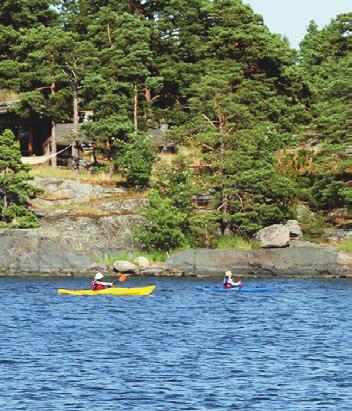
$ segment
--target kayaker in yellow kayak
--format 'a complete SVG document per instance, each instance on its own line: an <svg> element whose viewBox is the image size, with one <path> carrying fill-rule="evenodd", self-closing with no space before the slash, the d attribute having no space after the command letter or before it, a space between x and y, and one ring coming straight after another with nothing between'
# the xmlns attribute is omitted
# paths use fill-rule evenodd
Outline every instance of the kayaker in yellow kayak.
<svg viewBox="0 0 352 411"><path fill-rule="evenodd" d="M226 271L225 276L223 282L223 288L230 288L238 286L240 286L243 284L241 280L238 282L237 283L233 281L232 274L232 272L230 271Z"/></svg>
<svg viewBox="0 0 352 411"><path fill-rule="evenodd" d="M91 290L96 291L104 289L107 287L113 287L114 285L114 283L100 281L103 279L104 276L103 273L99 272L98 271L95 275L94 279L92 279L91 284Z"/></svg>

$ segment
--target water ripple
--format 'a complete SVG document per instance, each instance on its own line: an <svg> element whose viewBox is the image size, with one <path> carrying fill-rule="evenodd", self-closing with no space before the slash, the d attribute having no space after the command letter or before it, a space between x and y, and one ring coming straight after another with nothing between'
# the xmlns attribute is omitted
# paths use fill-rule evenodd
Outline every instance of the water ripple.
<svg viewBox="0 0 352 411"><path fill-rule="evenodd" d="M2 393L0 397L0 410L5 411L21 410L56 411L86 410L103 411L117 410L166 411L198 410L295 411L300 410L348 411L352 410L352 314L350 309L352 302L352 283L344 280L316 281L284 280L274 281L281 291L274 294L231 294L205 293L195 289L201 280L173 279L129 279L130 285L142 285L153 282L157 284L156 294L151 298L117 298L111 297L85 298L56 295L57 288L85 288L88 282L83 279L29 279L0 278L4 290L0 305L4 314L0 326L0 371ZM215 281L202 281L202 285L213 286ZM261 281L262 285L272 285L273 281Z"/></svg>

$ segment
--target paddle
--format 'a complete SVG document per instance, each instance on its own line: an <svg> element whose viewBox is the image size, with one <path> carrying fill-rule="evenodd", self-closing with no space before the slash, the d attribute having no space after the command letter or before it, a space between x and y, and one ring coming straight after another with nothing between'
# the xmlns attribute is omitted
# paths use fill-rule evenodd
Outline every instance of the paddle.
<svg viewBox="0 0 352 411"><path fill-rule="evenodd" d="M127 280L128 276L128 274L121 274L117 281L114 282L113 285L117 284L119 282L123 282Z"/></svg>

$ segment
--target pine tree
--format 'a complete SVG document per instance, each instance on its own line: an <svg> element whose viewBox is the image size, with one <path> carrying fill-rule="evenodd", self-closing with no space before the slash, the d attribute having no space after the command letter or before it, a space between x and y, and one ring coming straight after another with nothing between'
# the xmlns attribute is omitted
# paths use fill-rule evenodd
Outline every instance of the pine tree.
<svg viewBox="0 0 352 411"><path fill-rule="evenodd" d="M11 223L15 226L22 228L36 227L40 224L34 214L27 209L29 198L33 198L43 191L29 183L32 178L29 174L29 167L21 163L21 155L19 145L11 131L7 130L0 136L0 222Z"/></svg>
<svg viewBox="0 0 352 411"><path fill-rule="evenodd" d="M305 173L300 180L307 188L310 195L309 199L313 207L327 211L337 207L352 207L352 191L350 185L352 172L350 165L349 148L352 144L352 110L350 102L351 88L350 72L351 62L351 52L350 29L351 13L339 15L327 26L319 30L313 22L309 27L308 32L301 45L301 65L309 82L311 93L311 108L312 120L309 130L305 137L308 144L316 146L312 166L309 172Z"/></svg>
<svg viewBox="0 0 352 411"><path fill-rule="evenodd" d="M263 226L285 220L291 216L290 205L295 197L295 186L291 179L280 174L276 165L274 153L287 143L294 128L297 115L304 107L294 100L293 93L281 91L284 83L294 84L286 69L292 65L295 57L286 42L272 35L262 23L261 19L239 1L221 0L214 2L209 12L209 20L213 22L208 28L207 40L202 46L204 57L202 61L203 71L189 86L187 90L189 97L187 103L189 114L188 120L178 131L189 142L199 147L203 158L203 165L199 179L203 188L213 199L211 206L223 232L228 228L243 235L250 235Z"/></svg>

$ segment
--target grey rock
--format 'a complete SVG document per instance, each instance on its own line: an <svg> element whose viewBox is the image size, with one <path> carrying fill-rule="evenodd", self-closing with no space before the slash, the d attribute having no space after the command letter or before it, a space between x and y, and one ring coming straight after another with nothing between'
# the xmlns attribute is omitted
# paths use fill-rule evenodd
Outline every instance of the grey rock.
<svg viewBox="0 0 352 411"><path fill-rule="evenodd" d="M252 273L259 275L286 276L306 276L310 277L328 275L338 275L343 274L344 268L339 266L337 262L337 253L334 249L327 248L305 247L292 247L281 249L262 249L251 251L249 261Z"/></svg>
<svg viewBox="0 0 352 411"><path fill-rule="evenodd" d="M340 229L334 229L336 230L332 230L327 234L327 238L338 241L345 240L351 240L352 238L352 230Z"/></svg>
<svg viewBox="0 0 352 411"><path fill-rule="evenodd" d="M288 220L285 225L288 228L289 232L289 236L292 237L299 238L303 236L303 234L299 224L297 220Z"/></svg>
<svg viewBox="0 0 352 411"><path fill-rule="evenodd" d="M225 271L230 270L235 274L249 273L249 266L248 253L246 252L234 250L192 249L173 253L166 263L168 271L178 270L190 275L204 276L213 275L223 275Z"/></svg>
<svg viewBox="0 0 352 411"><path fill-rule="evenodd" d="M120 216L106 216L93 218L87 217L68 217L57 219L44 221L41 227L37 229L39 234L38 235L53 237L59 237L64 239L70 244L72 248L78 251L84 251L93 246L101 248L112 248L129 249L133 247L133 240L132 229L135 224L141 222L141 218L136 215L122 215Z"/></svg>
<svg viewBox="0 0 352 411"><path fill-rule="evenodd" d="M149 267L150 266L150 262L149 261L146 257L140 256L138 257L136 257L133 262L138 267L141 269L145 269Z"/></svg>
<svg viewBox="0 0 352 411"><path fill-rule="evenodd" d="M294 277L349 276L352 272L352 255L338 252L332 248L321 246L312 246L303 244L301 247L294 247L252 250L248 252L242 252L234 250L214 250L208 249L180 251L172 255L166 263L169 272L176 270L182 271L187 275L212 275L216 276L223 275L225 271L230 270L235 274L277 277L281 276L285 277L296 276Z"/></svg>
<svg viewBox="0 0 352 411"><path fill-rule="evenodd" d="M302 240L296 239L294 239L290 241L290 247L300 247L319 248L324 248L328 247L326 245L313 243L309 241Z"/></svg>
<svg viewBox="0 0 352 411"><path fill-rule="evenodd" d="M4 274L13 273L46 274L59 274L77 272L81 273L93 271L102 266L96 262L96 257L91 253L74 251L64 239L38 236L36 230L31 230L0 230L0 272Z"/></svg>
<svg viewBox="0 0 352 411"><path fill-rule="evenodd" d="M260 242L260 246L264 248L269 248L286 247L289 245L290 235L289 229L285 226L281 224L275 224L268 227L262 229L258 231L255 235L255 239Z"/></svg>
<svg viewBox="0 0 352 411"><path fill-rule="evenodd" d="M110 201L104 201L99 205L100 209L113 212L119 214L137 214L146 202L146 200L142 198L137 199L125 199Z"/></svg>
<svg viewBox="0 0 352 411"><path fill-rule="evenodd" d="M124 260L118 260L114 262L113 267L116 271L123 273L132 273L136 274L139 273L139 268L134 264L128 261Z"/></svg>
<svg viewBox="0 0 352 411"><path fill-rule="evenodd" d="M79 181L59 178L36 177L34 180L34 184L38 185L45 190L45 195L47 198L51 196L55 199L55 203L62 204L68 204L73 202L90 200L114 194L120 194L124 192L123 189L106 187L94 184L84 183ZM46 200L37 200L39 204ZM49 199L49 203L54 201Z"/></svg>
<svg viewBox="0 0 352 411"><path fill-rule="evenodd" d="M160 276L164 274L165 272L162 268L150 267L149 268L143 269L141 269L140 273L141 275L150 276Z"/></svg>

